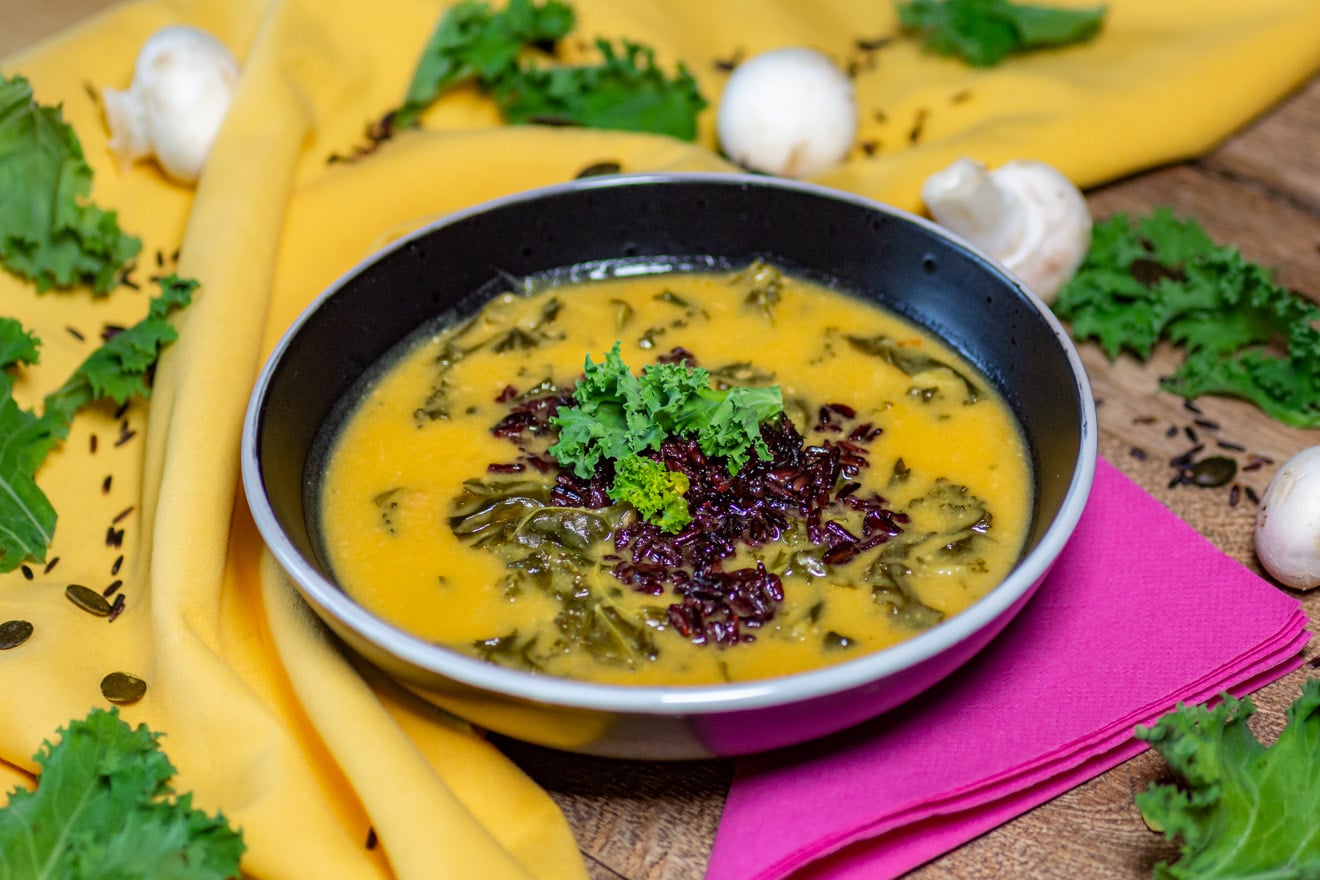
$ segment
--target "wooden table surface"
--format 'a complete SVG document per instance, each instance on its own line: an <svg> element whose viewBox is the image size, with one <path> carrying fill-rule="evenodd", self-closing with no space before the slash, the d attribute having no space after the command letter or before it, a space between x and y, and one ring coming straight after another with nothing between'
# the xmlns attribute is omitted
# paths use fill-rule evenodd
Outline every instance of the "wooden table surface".
<svg viewBox="0 0 1320 880"><path fill-rule="evenodd" d="M1202 159L1148 172L1087 193L1097 219L1122 211L1139 213L1164 204L1199 220L1217 241L1236 244L1248 258L1278 269L1279 282L1320 302L1320 78L1315 79ZM504 741L500 745L559 801L577 835L593 880L689 880L702 877L732 772L732 762L717 761L677 765L603 761L560 754ZM1176 849L1144 826L1132 797L1165 772L1162 760L1148 751L912 873L919 880L1075 877L1122 880L1149 876L1153 863L1176 855ZM1192 417L1179 398L1158 390L1157 382L1178 360L1165 350L1144 365L1126 358L1110 364L1093 344L1080 348L1099 403L1100 453L1231 556L1260 572L1251 546L1255 506L1245 498L1231 506L1227 489L1168 488L1173 471L1167 461L1186 449L1185 436L1167 437L1168 428L1188 425ZM1285 428L1244 403L1202 398L1203 416L1224 426L1217 434L1277 463L1239 475L1240 484L1262 494L1278 464L1302 448L1320 442L1320 432ZM0 0L0 58L111 4L112 0ZM1252 725L1260 737L1270 739L1284 723L1284 711L1314 668L1309 664L1252 695L1260 711ZM1301 596L1312 623L1320 619L1320 592ZM1319 640L1305 651L1308 662L1320 655ZM1134 446L1149 453L1143 461L1131 454Z"/></svg>

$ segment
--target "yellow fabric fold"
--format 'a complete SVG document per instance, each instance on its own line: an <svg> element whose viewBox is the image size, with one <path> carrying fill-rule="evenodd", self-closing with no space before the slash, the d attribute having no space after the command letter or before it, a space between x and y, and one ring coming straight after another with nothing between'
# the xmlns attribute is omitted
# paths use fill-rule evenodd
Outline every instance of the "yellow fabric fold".
<svg viewBox="0 0 1320 880"><path fill-rule="evenodd" d="M1207 150L1320 68L1320 5L1313 1L1112 0L1105 28L1092 44L1012 58L992 71L929 55L907 38L870 50L857 43L894 35L894 10L888 2L757 0L582 0L568 55L588 59L591 37L629 38L654 47L661 65L687 64L709 100L696 145L643 134L502 126L491 104L473 88L458 89L424 115L424 130L405 133L358 162L328 162L361 141L363 126L399 101L425 40L448 4L426 0L146 0L126 4L0 65L0 72L27 76L43 104L61 103L96 173L93 197L145 243L134 278L143 287L96 299L85 289L40 294L21 278L0 274L0 314L17 317L44 340L41 363L18 376L16 397L34 407L88 354L104 324L129 324L144 313L151 275L175 269L202 284L156 374L154 397L119 414L104 404L80 414L66 443L49 458L37 478L60 514L49 570L0 575L0 620L25 618L37 628L30 642L0 654L0 679L9 698L0 718L0 785L31 783L33 753L58 727L104 703L97 686L103 674L123 669L149 681L147 696L122 714L165 733L164 746L180 772L174 785L243 828L249 848L243 871L252 878L582 877L585 872L570 831L552 800L474 731L347 657L302 603L261 545L238 485L238 444L244 408L259 364L301 309L371 250L428 219L493 197L570 178L593 162L614 161L625 170L730 170L715 150L713 119L726 74L717 63L781 45L812 44L854 68L861 117L858 141L846 162L816 180L917 211L924 177L964 154L995 164L1013 158L1041 158L1086 186ZM150 162L121 168L110 156L101 111L85 87L126 87L138 47L154 29L180 21L205 27L229 45L243 63L239 92L197 190L170 184ZM128 609L112 624L79 611L62 596L71 581L99 588L120 578ZM121 545L106 541L109 527L125 530Z"/></svg>

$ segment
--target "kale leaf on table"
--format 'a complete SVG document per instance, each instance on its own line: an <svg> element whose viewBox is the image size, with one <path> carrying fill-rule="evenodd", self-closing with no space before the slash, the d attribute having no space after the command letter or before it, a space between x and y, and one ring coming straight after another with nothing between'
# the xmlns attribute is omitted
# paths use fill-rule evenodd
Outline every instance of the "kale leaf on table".
<svg viewBox="0 0 1320 880"><path fill-rule="evenodd" d="M9 79L0 74L0 262L12 273L34 280L39 291L85 283L102 296L118 285L121 271L140 251L141 241L120 231L114 211L105 211L88 202L93 176L73 129L63 119L60 108L36 104L30 83L20 75Z"/></svg>
<svg viewBox="0 0 1320 880"><path fill-rule="evenodd" d="M126 880L145 877L154 880L221 880L238 876L240 859L245 850L242 833L231 829L223 815L210 816L192 806L191 794L177 795L168 784L176 770L158 744L161 735L142 725L132 728L112 710L93 709L85 719L71 722L55 745L46 742L35 758L42 770L35 791L16 789L0 812L0 880L47 877L74 880Z"/></svg>
<svg viewBox="0 0 1320 880"><path fill-rule="evenodd" d="M1228 696L1215 708L1182 705L1150 727L1137 727L1136 736L1154 746L1181 779L1182 785L1154 784L1135 799L1146 821L1172 839L1182 840L1181 855L1175 863L1160 863L1155 870L1156 880L1264 880L1303 880L1320 876L1320 718L1320 679L1309 679L1289 711L1287 724L1272 747L1262 745L1246 725L1255 708L1249 699L1238 700Z"/></svg>
<svg viewBox="0 0 1320 880"><path fill-rule="evenodd" d="M926 48L938 54L960 57L974 67L990 67L999 64L1010 54L1065 45L1090 40L1100 31L1106 11L1105 6L1083 9L1068 9L1012 2L1008 0L913 0L896 4L902 29L923 34Z"/></svg>
<svg viewBox="0 0 1320 880"><path fill-rule="evenodd" d="M107 398L121 405L136 396L148 396L147 375L162 349L178 337L167 316L190 303L197 282L172 275L160 280L161 293L151 300L147 314L141 321L109 338L86 359L60 387L46 396L41 414L22 408L13 397L14 370L37 362L40 342L13 318L0 318L0 525L0 572L14 570L26 559L42 562L56 526L56 512L34 478L50 450L67 436L76 411L94 401Z"/></svg>
<svg viewBox="0 0 1320 880"><path fill-rule="evenodd" d="M1280 422L1301 427L1320 427L1320 307L1278 285L1268 270L1245 259L1236 248L1216 245L1195 221L1180 219L1165 207L1137 219L1122 213L1095 225L1090 251L1073 279L1061 290L1052 309L1069 324L1075 339L1096 339L1110 359L1126 351L1145 361L1159 342L1166 341L1182 349L1185 359L1161 386L1189 400L1207 394L1246 399Z"/></svg>

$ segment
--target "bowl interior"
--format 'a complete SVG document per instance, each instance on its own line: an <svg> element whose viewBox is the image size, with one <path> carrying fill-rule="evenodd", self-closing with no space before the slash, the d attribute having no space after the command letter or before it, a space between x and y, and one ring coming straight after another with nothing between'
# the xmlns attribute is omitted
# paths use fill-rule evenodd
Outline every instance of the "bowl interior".
<svg viewBox="0 0 1320 880"><path fill-rule="evenodd" d="M335 590L317 550L311 504L318 480L317 438L343 396L377 360L418 327L443 313L465 314L508 287L508 279L620 264L681 269L740 266L759 258L881 304L941 336L984 372L1009 402L1024 431L1035 477L1035 510L1023 558L1039 557L1031 580L1037 580L1059 548L1057 521L1063 511L1075 523L1095 449L1093 402L1074 349L1049 311L994 264L929 222L848 194L771 178L696 174L595 178L504 199L448 217L366 260L324 293L286 334L257 383L246 427L243 455L248 498L266 539L288 569L291 562L312 578L295 577L303 590Z"/></svg>

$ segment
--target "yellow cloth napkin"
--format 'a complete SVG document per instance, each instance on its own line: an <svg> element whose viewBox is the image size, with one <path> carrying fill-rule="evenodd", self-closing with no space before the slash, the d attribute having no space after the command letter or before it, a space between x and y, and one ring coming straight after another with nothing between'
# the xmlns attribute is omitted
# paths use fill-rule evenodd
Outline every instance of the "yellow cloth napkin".
<svg viewBox="0 0 1320 880"><path fill-rule="evenodd" d="M249 848L243 871L252 878L582 877L585 871L570 832L553 802L468 726L427 705L341 653L264 552L237 487L241 416L257 369L286 326L321 289L376 245L421 220L504 193L564 180L595 161L616 160L626 170L727 168L713 150L713 108L703 114L698 145L636 134L502 127L492 106L471 88L449 95L424 117L425 131L407 133L360 163L327 163L402 95L418 54L446 5L424 0L149 0L123 6L0 65L29 79L42 103L61 103L96 173L93 198L145 242L136 278L144 287L97 300L85 289L39 295L21 279L0 273L0 314L18 317L44 340L41 364L22 373L15 392L32 407L86 356L104 323L128 324L144 313L149 274L175 269L203 285L157 371L154 397L119 417L107 406L85 411L37 477L60 513L49 569L0 576L0 620L27 619L37 628L29 643L0 654L0 787L33 784L31 755L56 728L104 703L97 683L119 669L147 679L147 696L122 714L166 734L164 746L180 772L174 785L243 828ZM578 0L577 53L596 35L646 42L667 68L684 60L714 106L726 76L715 62L789 44L811 44L856 67L862 130L850 160L817 180L916 210L924 177L963 154L994 164L1013 158L1043 158L1084 186L1205 150L1320 68L1320 5L1312 0L1112 0L1104 31L1091 45L1018 57L989 72L927 55L908 39L868 52L856 43L894 34L894 8L883 0L669 0ZM121 169L108 154L103 119L86 86L126 88L138 47L154 29L179 21L207 28L226 43L244 63L239 92L197 191L170 184L151 163ZM114 623L82 613L61 595L70 581L99 588L121 578L128 608ZM105 541L110 525L125 530L120 548Z"/></svg>

